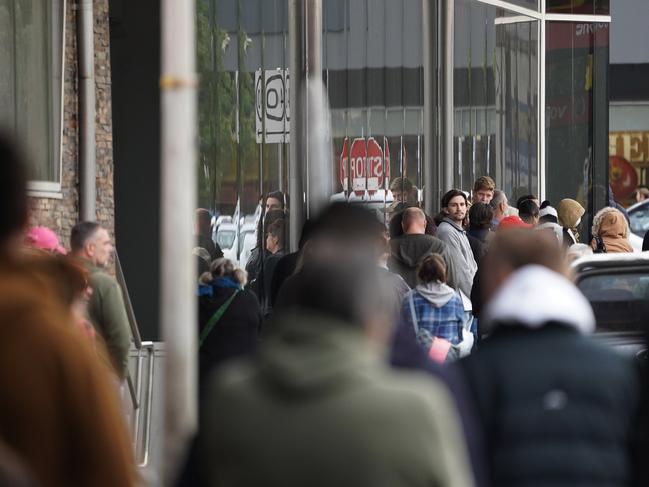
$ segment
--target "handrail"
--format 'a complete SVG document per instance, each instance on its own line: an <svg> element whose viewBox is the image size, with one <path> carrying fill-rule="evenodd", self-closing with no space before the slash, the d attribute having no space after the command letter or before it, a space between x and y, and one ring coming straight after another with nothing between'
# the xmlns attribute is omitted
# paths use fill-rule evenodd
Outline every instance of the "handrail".
<svg viewBox="0 0 649 487"><path fill-rule="evenodd" d="M142 462L138 464L139 469L147 466L149 458L151 427L151 419L153 401L154 379L154 369L155 351L153 342L143 342L142 347L147 350L150 355L148 380L147 389L147 404L146 408L147 410L145 431L143 440L144 448L144 453Z"/></svg>
<svg viewBox="0 0 649 487"><path fill-rule="evenodd" d="M123 297L131 332L135 346L139 351L142 347L142 341L135 315L123 272L121 264L117 251L115 250L114 252L116 275L117 280L122 290Z"/></svg>

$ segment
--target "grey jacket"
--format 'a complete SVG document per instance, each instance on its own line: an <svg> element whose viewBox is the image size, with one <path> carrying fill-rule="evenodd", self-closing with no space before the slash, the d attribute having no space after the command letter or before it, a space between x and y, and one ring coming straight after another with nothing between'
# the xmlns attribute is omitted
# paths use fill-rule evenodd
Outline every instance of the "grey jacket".
<svg viewBox="0 0 649 487"><path fill-rule="evenodd" d="M477 268L477 264L473 255L467 235L464 229L448 218L444 218L438 227L436 236L449 247L449 253L454 264L457 288L463 292L466 297L470 297L474 278Z"/></svg>

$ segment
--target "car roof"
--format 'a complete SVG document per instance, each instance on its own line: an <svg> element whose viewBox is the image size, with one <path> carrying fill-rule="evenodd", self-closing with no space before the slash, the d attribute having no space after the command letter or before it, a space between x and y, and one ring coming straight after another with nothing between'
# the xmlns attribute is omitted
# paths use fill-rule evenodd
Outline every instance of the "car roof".
<svg viewBox="0 0 649 487"><path fill-rule="evenodd" d="M646 205L649 205L649 199L635 203L626 209L627 213L632 212L637 209Z"/></svg>
<svg viewBox="0 0 649 487"><path fill-rule="evenodd" d="M637 252L633 253L609 253L595 254L582 257L574 261L571 265L572 268L577 275L587 270L596 269L635 267L639 266L649 268L649 252Z"/></svg>

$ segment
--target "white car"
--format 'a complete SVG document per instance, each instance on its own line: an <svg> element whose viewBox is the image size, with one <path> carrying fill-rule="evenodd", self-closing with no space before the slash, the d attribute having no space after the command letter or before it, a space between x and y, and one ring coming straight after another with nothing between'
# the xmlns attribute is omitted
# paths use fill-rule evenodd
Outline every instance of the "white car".
<svg viewBox="0 0 649 487"><path fill-rule="evenodd" d="M225 258L227 258L237 263L237 251L238 247L237 228L233 223L221 223L216 232L215 241L220 247L223 252Z"/></svg>

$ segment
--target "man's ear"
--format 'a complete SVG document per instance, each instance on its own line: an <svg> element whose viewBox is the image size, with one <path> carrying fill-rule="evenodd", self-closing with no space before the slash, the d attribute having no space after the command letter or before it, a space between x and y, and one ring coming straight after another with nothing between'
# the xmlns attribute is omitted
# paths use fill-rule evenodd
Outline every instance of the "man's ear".
<svg viewBox="0 0 649 487"><path fill-rule="evenodd" d="M83 247L84 251L85 254L89 256L94 256L95 246L94 242L93 242L89 240L85 243Z"/></svg>

